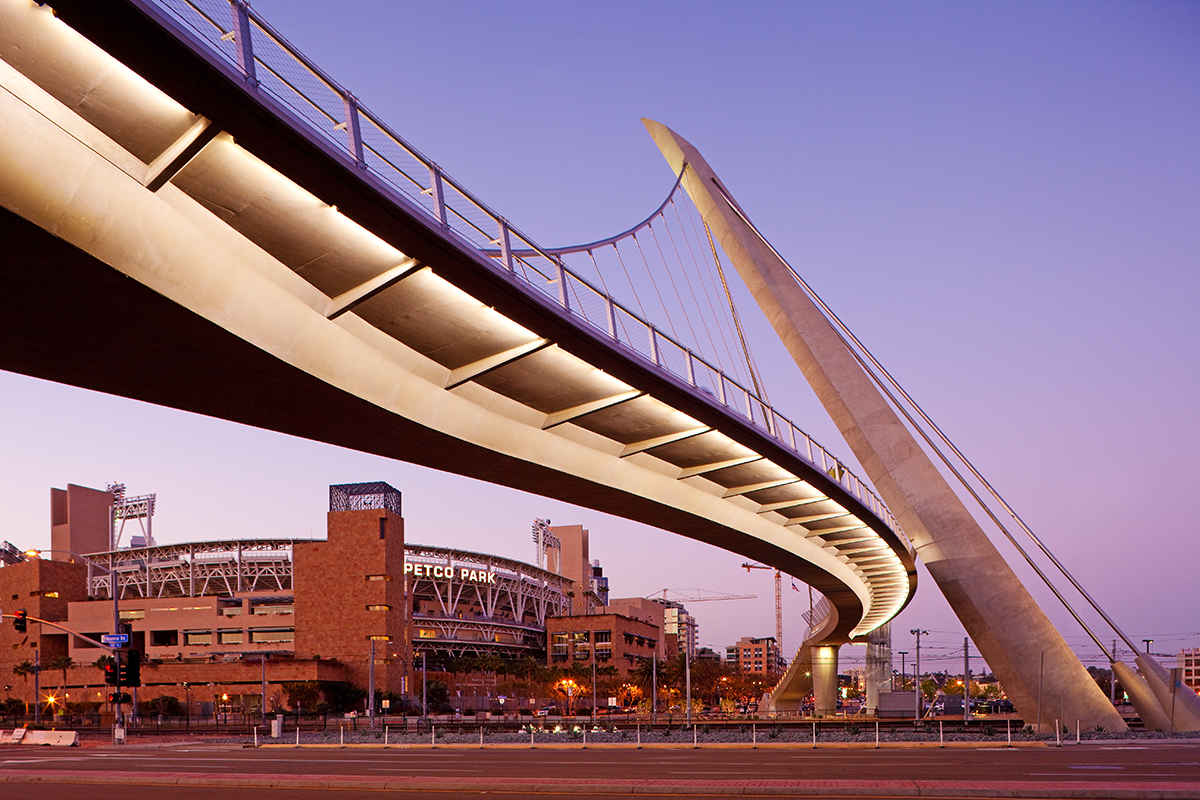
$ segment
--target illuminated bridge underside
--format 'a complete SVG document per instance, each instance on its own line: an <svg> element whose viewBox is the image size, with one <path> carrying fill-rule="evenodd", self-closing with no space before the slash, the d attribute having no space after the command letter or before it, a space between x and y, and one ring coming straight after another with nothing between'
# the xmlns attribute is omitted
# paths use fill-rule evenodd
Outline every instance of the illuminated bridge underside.
<svg viewBox="0 0 1200 800"><path fill-rule="evenodd" d="M501 258L492 258L310 129L233 67L147 19L134 3L66 0L54 3L59 18L25 0L0 0L0 207L6 259L0 287L1 368L376 453L550 496L657 526L774 565L812 585L832 602L837 618L829 643L864 634L896 615L916 588L913 558L906 540L870 509L886 512L856 478L826 475L823 450L816 464L774 412L759 417L705 391L522 283Z"/></svg>

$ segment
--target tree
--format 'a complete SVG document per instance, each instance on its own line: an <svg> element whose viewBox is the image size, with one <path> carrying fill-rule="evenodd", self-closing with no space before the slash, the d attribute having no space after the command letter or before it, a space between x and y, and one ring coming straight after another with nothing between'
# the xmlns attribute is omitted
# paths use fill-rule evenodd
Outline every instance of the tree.
<svg viewBox="0 0 1200 800"><path fill-rule="evenodd" d="M440 680L428 681L426 688L426 698L430 713L444 713L451 708L449 701L449 689L447 684Z"/></svg>
<svg viewBox="0 0 1200 800"><path fill-rule="evenodd" d="M303 708L312 708L320 698L319 688L316 681L289 681L281 684L292 709L298 712Z"/></svg>
<svg viewBox="0 0 1200 800"><path fill-rule="evenodd" d="M650 658L643 658L631 675L634 683L642 690L644 695L649 696L653 689L655 666L657 666L657 683L660 688L665 685L666 681L665 665L660 661Z"/></svg>
<svg viewBox="0 0 1200 800"><path fill-rule="evenodd" d="M67 678L67 671L79 665L68 655L65 655L54 658L47 665L47 669L60 670L62 674L62 681L61 685L64 690Z"/></svg>
<svg viewBox="0 0 1200 800"><path fill-rule="evenodd" d="M16 675L24 679L26 694L28 694L28 678L36 672L37 668L31 660L26 659L14 666L12 672Z"/></svg>

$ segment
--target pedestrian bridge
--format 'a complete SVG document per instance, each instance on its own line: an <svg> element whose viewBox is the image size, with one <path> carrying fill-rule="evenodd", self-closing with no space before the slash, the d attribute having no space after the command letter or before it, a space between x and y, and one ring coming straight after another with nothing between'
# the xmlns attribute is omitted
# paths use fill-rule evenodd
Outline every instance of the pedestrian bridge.
<svg viewBox="0 0 1200 800"><path fill-rule="evenodd" d="M912 547L871 489L759 395L592 284L460 186L282 39L242 3L223 0L0 0L0 216L4 247L0 368L379 454L560 499L669 530L775 566L815 587L833 606L825 643L843 643L888 621L910 600L916 584Z"/></svg>

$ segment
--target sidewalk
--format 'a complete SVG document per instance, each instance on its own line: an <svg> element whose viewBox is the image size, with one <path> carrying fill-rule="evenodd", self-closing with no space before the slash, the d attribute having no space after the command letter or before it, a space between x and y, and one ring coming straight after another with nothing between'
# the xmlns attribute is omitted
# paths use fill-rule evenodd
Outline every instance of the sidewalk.
<svg viewBox="0 0 1200 800"><path fill-rule="evenodd" d="M425 792L441 791L570 794L653 794L735 796L827 796L1000 798L1095 798L1099 800L1200 800L1200 783L1180 782L1056 781L1052 782L988 781L932 781L908 780L886 781L693 780L618 780L603 782L590 779L389 777L337 775L114 773L101 771L24 771L0 769L0 783L59 783L137 786L168 786L359 790Z"/></svg>

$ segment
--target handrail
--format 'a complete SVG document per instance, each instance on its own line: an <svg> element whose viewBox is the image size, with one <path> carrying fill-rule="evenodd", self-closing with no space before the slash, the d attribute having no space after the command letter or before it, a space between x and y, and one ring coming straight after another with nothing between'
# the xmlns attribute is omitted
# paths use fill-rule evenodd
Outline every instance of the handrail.
<svg viewBox="0 0 1200 800"><path fill-rule="evenodd" d="M284 115L304 124L358 168L403 196L405 205L416 205L445 231L497 264L499 272L559 306L562 312L580 318L624 348L705 395L709 401L758 427L795 455L830 476L892 530L911 554L913 546L879 496L819 443L760 397L566 266L560 255L605 245L641 228L587 245L554 250L541 247L481 201L359 103L358 99L304 56L243 0L178 0L131 0L165 24L164 12L177 22L173 33L199 51L220 57L231 74L239 75L265 105L282 104ZM618 310L622 327L627 320L641 326L644 341L641 345L627 334L623 339L616 320ZM586 297L603 308L603 320L591 319L582 305ZM641 225L649 224L673 197L683 174L682 170L666 202ZM221 23L217 12L207 13L200 5L222 9L227 22ZM668 349L680 366L669 365L663 351ZM238 41L238 30L250 31L249 41ZM526 247L514 249L508 245L515 238ZM551 267L545 272L538 268L538 258ZM307 94L301 85L306 77L311 86ZM703 372L709 379L704 386L697 376ZM366 134L373 130L384 138L378 140ZM481 224L493 225L495 233L485 231ZM340 113L343 121L329 125Z"/></svg>

